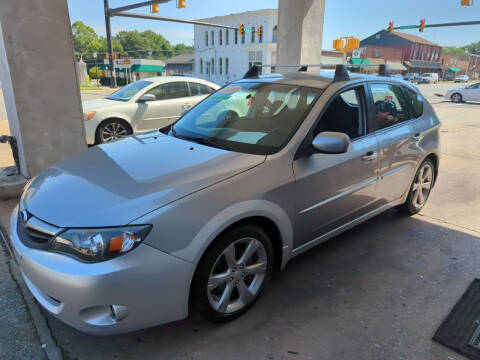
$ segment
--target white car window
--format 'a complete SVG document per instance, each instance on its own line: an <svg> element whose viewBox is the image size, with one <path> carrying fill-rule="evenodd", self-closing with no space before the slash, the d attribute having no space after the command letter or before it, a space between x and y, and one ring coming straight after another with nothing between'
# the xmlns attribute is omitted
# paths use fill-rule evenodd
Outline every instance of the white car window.
<svg viewBox="0 0 480 360"><path fill-rule="evenodd" d="M208 95L209 94L215 92L215 90L208 86L203 84L193 82L189 82L189 84L191 95L192 96Z"/></svg>
<svg viewBox="0 0 480 360"><path fill-rule="evenodd" d="M173 82L160 85L150 90L146 93L156 96L156 100L164 100L180 98L189 96L189 92L188 87L186 82L181 81L177 82Z"/></svg>

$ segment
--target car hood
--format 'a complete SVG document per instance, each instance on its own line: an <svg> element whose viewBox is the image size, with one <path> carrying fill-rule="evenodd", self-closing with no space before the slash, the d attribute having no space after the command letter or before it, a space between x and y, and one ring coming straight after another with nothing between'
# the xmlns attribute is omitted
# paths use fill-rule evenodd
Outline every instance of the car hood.
<svg viewBox="0 0 480 360"><path fill-rule="evenodd" d="M126 225L137 218L174 201L252 168L265 161L266 156L235 153L186 141L154 132L141 135L129 137L119 141L94 147L74 157L59 163L40 173L27 187L21 199L21 206L35 216L47 222L60 227L96 227Z"/></svg>
<svg viewBox="0 0 480 360"><path fill-rule="evenodd" d="M124 102L122 102L105 98L101 98L99 99L90 100L84 101L82 103L83 111L85 112L90 111L94 111L98 109L102 109L106 107L119 105L120 104L124 104Z"/></svg>
<svg viewBox="0 0 480 360"><path fill-rule="evenodd" d="M465 88L466 87L462 87L460 88L453 88L448 90L447 93L447 94L450 93L464 90Z"/></svg>

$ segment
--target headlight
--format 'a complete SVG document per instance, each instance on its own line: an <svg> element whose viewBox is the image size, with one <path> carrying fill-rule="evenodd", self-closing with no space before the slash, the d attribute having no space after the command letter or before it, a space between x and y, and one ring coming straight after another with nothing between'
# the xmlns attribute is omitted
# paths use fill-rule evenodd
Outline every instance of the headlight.
<svg viewBox="0 0 480 360"><path fill-rule="evenodd" d="M56 236L49 247L49 251L59 252L70 256L82 261L91 262L99 262L111 259L126 253L130 251L140 244L145 238L151 230L152 225L141 225L137 226L131 226L115 228L93 229L68 229Z"/></svg>
<svg viewBox="0 0 480 360"><path fill-rule="evenodd" d="M83 114L84 118L84 122L85 121L92 119L95 116L96 112L87 112L89 113L85 113Z"/></svg>

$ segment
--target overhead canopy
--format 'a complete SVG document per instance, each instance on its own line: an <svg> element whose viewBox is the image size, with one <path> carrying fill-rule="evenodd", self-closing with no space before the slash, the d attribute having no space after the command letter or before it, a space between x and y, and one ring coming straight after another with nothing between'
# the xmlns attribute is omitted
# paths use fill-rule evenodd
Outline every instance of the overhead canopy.
<svg viewBox="0 0 480 360"><path fill-rule="evenodd" d="M434 62L422 61L417 60L413 61L409 61L405 62L405 65L408 67L413 68L432 69L441 69L441 67L440 63Z"/></svg>
<svg viewBox="0 0 480 360"><path fill-rule="evenodd" d="M368 59L352 58L349 61L351 64L361 66L366 66L371 65L370 61Z"/></svg>
<svg viewBox="0 0 480 360"><path fill-rule="evenodd" d="M141 65L136 64L131 66L131 71L142 72L163 72L165 71L163 66L159 65L153 65L139 64Z"/></svg>
<svg viewBox="0 0 480 360"><path fill-rule="evenodd" d="M453 72L460 72L461 70L459 68L453 67L449 67L449 70Z"/></svg>
<svg viewBox="0 0 480 360"><path fill-rule="evenodd" d="M101 64L103 65L99 65L99 69L102 70L109 70L109 65L107 64Z"/></svg>

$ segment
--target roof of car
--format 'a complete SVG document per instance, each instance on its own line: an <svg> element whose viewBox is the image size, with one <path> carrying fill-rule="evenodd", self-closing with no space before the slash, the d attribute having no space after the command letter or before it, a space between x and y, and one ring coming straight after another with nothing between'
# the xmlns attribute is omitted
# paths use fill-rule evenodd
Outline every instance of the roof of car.
<svg viewBox="0 0 480 360"><path fill-rule="evenodd" d="M268 75L261 75L257 77L245 78L237 81L246 82L263 82L312 87L320 89L325 89L334 82L334 72L325 71L315 72L300 72L277 73ZM410 87L413 85L410 83L398 78L355 73L349 73L350 80L344 81L345 82L357 80L380 81L388 81L392 80L396 82L401 83Z"/></svg>
<svg viewBox="0 0 480 360"><path fill-rule="evenodd" d="M219 86L215 84L207 81L203 79L188 76L159 76L155 77L152 77L140 79L142 80L149 81L155 83L164 83L178 81L189 81L202 83L210 85L214 85L217 87Z"/></svg>

